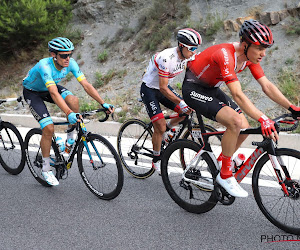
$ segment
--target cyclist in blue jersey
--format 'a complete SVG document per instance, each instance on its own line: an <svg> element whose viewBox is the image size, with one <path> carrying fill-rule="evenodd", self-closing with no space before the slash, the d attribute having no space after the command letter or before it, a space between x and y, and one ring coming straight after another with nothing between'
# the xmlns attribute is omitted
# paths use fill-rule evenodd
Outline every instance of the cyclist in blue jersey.
<svg viewBox="0 0 300 250"><path fill-rule="evenodd" d="M40 142L43 160L42 174L48 184L55 186L59 184L59 183L52 171L50 164L50 152L52 137L54 130L53 122L45 104L44 101L54 103L65 113L70 124L75 124L77 121L77 115L79 111L79 103L78 98L73 95L67 88L57 84L71 71L86 92L90 96L110 112L114 112L114 106L106 103L105 103L95 88L88 82L75 60L71 58L74 47L73 43L68 38L58 37L49 41L48 46L51 57L45 58L39 61L34 67L30 69L27 75L23 80L23 92L24 98L28 104L31 112L42 128L42 137ZM67 133L67 140L75 136L75 131Z"/></svg>

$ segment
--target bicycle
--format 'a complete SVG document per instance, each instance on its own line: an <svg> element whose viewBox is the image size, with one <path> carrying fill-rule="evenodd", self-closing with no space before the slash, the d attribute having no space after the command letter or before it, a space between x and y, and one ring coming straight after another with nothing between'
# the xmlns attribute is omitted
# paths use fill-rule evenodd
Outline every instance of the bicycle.
<svg viewBox="0 0 300 250"><path fill-rule="evenodd" d="M77 132L77 136L69 154L60 154L56 141L56 137L53 133L50 155L50 164L53 168L55 175L58 180L66 179L68 175L68 171L71 167L76 154L77 154L77 162L81 178L89 190L100 199L110 200L118 196L122 190L124 179L122 164L116 151L109 141L100 135L88 132L84 124L83 119L80 119L80 122L77 122L75 128ZM41 128L34 128L27 132L25 140L25 147L27 163L31 173L38 182L44 186L51 187L44 179L41 174L42 168L42 157L40 143L42 132ZM82 118L83 118L99 112L105 112L107 109L98 109L96 110L88 111L81 113ZM61 125L69 125L69 122L54 122L54 126ZM108 119L109 115L105 113L105 117L98 120L102 122Z"/></svg>
<svg viewBox="0 0 300 250"><path fill-rule="evenodd" d="M245 162L234 170L234 176L239 183L245 178L254 167L252 178L252 187L255 200L262 212L271 223L288 233L300 234L300 212L298 207L300 200L300 174L296 169L297 165L300 166L300 152L296 150L285 148L277 148L277 144L270 139L264 138L262 142L251 142L257 147ZM172 144L165 150L161 165L161 173L164 185L171 198L181 207L189 212L196 213L204 213L210 211L219 202L225 205L230 205L234 202L235 198L228 194L215 180L220 168L207 140L208 136L213 136L216 132L208 133L202 130L204 134L199 139L203 141L202 145L196 143L188 140L178 140ZM274 119L277 132L282 131L293 131L298 125L298 121L288 119L292 114L285 114ZM261 127L241 130L240 134L261 134ZM184 148L186 167L183 167L176 151L180 151ZM281 128L278 123L292 124L292 127Z"/></svg>
<svg viewBox="0 0 300 250"><path fill-rule="evenodd" d="M17 175L17 174L21 173L24 168L25 164L25 152L24 143L21 135L17 128L11 123L3 121L0 116L0 163L7 172L13 175ZM22 104L22 97L14 98L0 99L0 104L7 102L17 101Z"/></svg>
<svg viewBox="0 0 300 250"><path fill-rule="evenodd" d="M130 175L136 178L143 179L150 177L156 170L152 167L153 151L152 140L153 130L153 126L152 122L146 123L138 119L129 119L123 123L119 130L117 138L117 144L118 152L124 167ZM184 116L186 118L178 124L178 128L169 143L170 144L182 137L188 139L193 140L193 134L197 135L198 131L200 130L199 125L194 122L194 111L189 115L176 113L171 115L165 116L166 120ZM220 148L220 146L221 136L216 134L215 138L211 138L210 143L216 145ZM205 130L212 132L217 132L216 129L209 125L205 124ZM162 156L167 144L162 142ZM184 162L184 157L182 157L182 161ZM180 155L184 155L182 151ZM218 150L221 152L221 149Z"/></svg>

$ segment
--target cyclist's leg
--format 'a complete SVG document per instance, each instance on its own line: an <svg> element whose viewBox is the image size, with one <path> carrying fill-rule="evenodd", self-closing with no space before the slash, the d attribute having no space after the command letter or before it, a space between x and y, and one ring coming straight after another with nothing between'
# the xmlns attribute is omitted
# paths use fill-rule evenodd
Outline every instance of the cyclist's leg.
<svg viewBox="0 0 300 250"><path fill-rule="evenodd" d="M210 119L217 121L228 128L222 138L222 148L223 156L221 172L217 177L217 181L220 185L224 187L228 193L234 196L245 197L247 196L247 192L240 187L235 179L232 175L231 164L231 157L234 152L236 147L240 129L242 128L242 120L237 112L233 108L229 106L221 100L219 98L221 89L217 88L203 88L202 86L192 83L188 83L184 82L183 87L183 95L184 99L188 105L199 113ZM225 134L225 144L224 141L224 136ZM227 148L228 144L230 146Z"/></svg>
<svg viewBox="0 0 300 250"><path fill-rule="evenodd" d="M155 89L152 89L146 86L145 83L142 83L141 88L141 96L142 100L145 105L148 114L150 118L153 125L154 131L153 136L152 134L153 154L154 155L153 162L153 166L156 170L160 171L160 160L161 144L163 136L164 131L165 133L166 127L166 122L163 114L159 104L158 98L161 94L159 90Z"/></svg>
<svg viewBox="0 0 300 250"><path fill-rule="evenodd" d="M249 128L250 126L246 118L240 109L235 102L222 91L219 89L218 89L216 94L217 98L229 107L233 109L235 112L239 114L238 120L241 120L241 129ZM238 149L243 142L248 136L248 135L239 134L235 148L234 152Z"/></svg>
<svg viewBox="0 0 300 250"><path fill-rule="evenodd" d="M57 85L58 91L61 95L63 99L64 99L66 103L73 112L78 113L79 111L79 102L78 97L74 96L73 93L64 87L60 85ZM76 131L75 130L71 130L73 131L67 133L67 140L72 139L74 140L76 135ZM75 126L76 125L68 125L69 129Z"/></svg>
<svg viewBox="0 0 300 250"><path fill-rule="evenodd" d="M57 85L58 91L61 95L64 100L71 110L77 113L79 112L79 102L78 97L74 96L73 93L64 87L59 85Z"/></svg>
<svg viewBox="0 0 300 250"><path fill-rule="evenodd" d="M182 113L180 109L179 105L177 105L167 98L161 94L160 94L158 98L159 98L159 102L169 109L173 110L178 113ZM180 117L172 119L168 122L168 128L172 128L172 127L177 125L186 118L184 117ZM175 95L181 99L184 99L169 85L168 87Z"/></svg>
<svg viewBox="0 0 300 250"><path fill-rule="evenodd" d="M28 90L24 88L23 94L25 99L29 106L29 108L34 117L39 123L41 127L42 131L42 135L40 145L42 153L43 161L42 173L46 181L51 185L58 185L58 182L51 170L50 161L50 151L52 140L52 136L54 132L54 125L46 106L44 100L48 101L53 102L49 92L36 92Z"/></svg>

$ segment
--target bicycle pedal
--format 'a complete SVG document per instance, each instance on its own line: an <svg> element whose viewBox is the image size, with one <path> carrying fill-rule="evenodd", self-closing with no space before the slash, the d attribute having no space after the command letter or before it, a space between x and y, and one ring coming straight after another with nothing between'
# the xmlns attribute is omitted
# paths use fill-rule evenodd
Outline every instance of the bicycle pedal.
<svg viewBox="0 0 300 250"><path fill-rule="evenodd" d="M218 201L224 205L228 206L229 205L233 204L234 200L235 202L235 197L231 195L221 186L216 182L214 183L215 189L214 188L215 194L215 196Z"/></svg>
<svg viewBox="0 0 300 250"><path fill-rule="evenodd" d="M189 169L185 174L185 177L192 180L199 180L200 176L201 178L201 174L200 170L199 170L192 168L193 169Z"/></svg>

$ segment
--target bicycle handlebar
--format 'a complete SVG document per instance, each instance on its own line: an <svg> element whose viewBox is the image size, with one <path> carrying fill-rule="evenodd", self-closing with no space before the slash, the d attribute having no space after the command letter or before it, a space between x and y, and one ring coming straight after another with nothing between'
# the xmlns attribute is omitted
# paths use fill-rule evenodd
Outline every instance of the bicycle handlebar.
<svg viewBox="0 0 300 250"><path fill-rule="evenodd" d="M105 113L105 117L102 119L98 119L99 122L103 122L107 120L108 119L110 114L109 114L105 112L109 109L104 108L98 109L89 111L85 111L81 113L81 114L83 118L96 114L94 113L103 112ZM113 118L113 113L111 114L112 116Z"/></svg>
<svg viewBox="0 0 300 250"><path fill-rule="evenodd" d="M9 102L18 101L18 102L23 104L22 97L22 96L17 97L19 98L14 98L0 99L0 104L7 102Z"/></svg>

